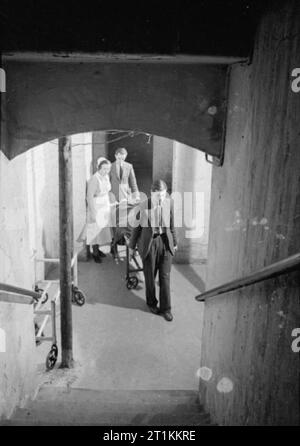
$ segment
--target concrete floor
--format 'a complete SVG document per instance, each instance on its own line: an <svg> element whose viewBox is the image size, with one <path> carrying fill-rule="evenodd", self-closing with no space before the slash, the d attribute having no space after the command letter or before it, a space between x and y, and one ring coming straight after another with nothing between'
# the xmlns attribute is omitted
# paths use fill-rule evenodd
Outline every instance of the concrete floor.
<svg viewBox="0 0 300 446"><path fill-rule="evenodd" d="M86 303L83 307L73 306L74 351L75 367L68 375L68 386L79 389L107 390L111 389L130 390L197 390L198 386L197 372L200 362L201 335L203 316L203 304L195 301L194 296L205 287L206 265L173 265L171 278L172 308L174 319L171 323L149 312L145 302L144 282L140 282L136 290L127 290L125 276L124 247L118 247L123 259L117 265L108 253L102 264L96 264L93 260L79 264L79 288L85 293ZM44 369L44 362L49 346L48 342L37 348L40 370ZM54 380L56 386L67 384L57 369ZM44 382L53 384L53 371Z"/></svg>

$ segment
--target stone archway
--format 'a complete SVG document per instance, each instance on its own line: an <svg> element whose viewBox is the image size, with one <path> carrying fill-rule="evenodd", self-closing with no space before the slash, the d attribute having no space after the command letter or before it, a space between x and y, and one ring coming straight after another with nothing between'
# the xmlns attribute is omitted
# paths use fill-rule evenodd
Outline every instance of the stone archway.
<svg viewBox="0 0 300 446"><path fill-rule="evenodd" d="M6 156L10 159L32 147L61 136L87 131L102 130L109 128L122 130L135 129L180 141L188 145L220 158L222 154L226 108L226 89L227 67L225 63L211 64L184 62L186 63L160 61L153 63L125 61L118 63L92 57L32 56L23 54L4 57L4 66L7 78L7 91L3 97L4 124L2 149Z"/></svg>

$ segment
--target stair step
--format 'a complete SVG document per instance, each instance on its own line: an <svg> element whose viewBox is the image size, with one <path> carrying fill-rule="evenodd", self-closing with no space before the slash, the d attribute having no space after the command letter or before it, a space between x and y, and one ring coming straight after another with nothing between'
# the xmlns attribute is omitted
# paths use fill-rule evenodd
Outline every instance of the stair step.
<svg viewBox="0 0 300 446"><path fill-rule="evenodd" d="M18 409L18 414L37 414L37 415L43 411L46 411L54 416L57 414L62 414L67 415L70 410L78 415L83 414L87 414L92 417L94 413L114 413L119 412L132 414L139 412L139 413L152 414L157 412L162 413L171 413L175 415L184 413L188 414L201 413L199 414L205 413L197 407L192 407L185 405L172 406L164 405L132 405L128 406L124 405L120 405L117 403L100 403L88 405L81 402L73 403L63 402L51 403L44 402L42 403L38 402L27 407L27 409Z"/></svg>
<svg viewBox="0 0 300 446"><path fill-rule="evenodd" d="M109 390L97 391L89 389L84 389L44 386L40 391L36 400L29 403L25 409L18 409L12 419L0 424L1 425L83 425L141 425L148 426L177 425L210 425L210 418L199 405L197 392L192 391L164 390L120 390Z"/></svg>
<svg viewBox="0 0 300 446"><path fill-rule="evenodd" d="M103 403L108 402L110 403L115 402L119 404L133 405L136 404L163 404L170 405L187 404L199 407L198 395L196 391L182 390L96 390L80 388L52 387L50 386L43 386L39 392L37 400L41 401L45 400L49 402L53 401L57 402L58 398L64 401L88 401L88 403L101 401Z"/></svg>
<svg viewBox="0 0 300 446"><path fill-rule="evenodd" d="M82 419L77 417L73 414L69 417L60 417L54 418L50 413L48 418L44 418L45 414L41 417L34 416L22 417L15 417L12 419L0 423L0 425L13 426L66 426L70 425L83 426L117 426L121 425L144 426L195 426L210 425L210 417L205 414L194 414L190 415L186 414L182 414L174 415L157 413L153 415L140 413L130 414L126 414L122 413L103 413L97 417L95 415L90 419L84 418Z"/></svg>

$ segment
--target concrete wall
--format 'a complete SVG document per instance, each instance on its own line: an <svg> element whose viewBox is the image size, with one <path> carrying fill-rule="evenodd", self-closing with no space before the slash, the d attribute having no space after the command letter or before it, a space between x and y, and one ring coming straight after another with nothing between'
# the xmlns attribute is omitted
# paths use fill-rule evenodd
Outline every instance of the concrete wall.
<svg viewBox="0 0 300 446"><path fill-rule="evenodd" d="M153 181L161 179L167 183L169 193L173 192L172 191L173 183L173 145L174 143L172 139L164 138L154 135L153 138Z"/></svg>
<svg viewBox="0 0 300 446"><path fill-rule="evenodd" d="M174 141L173 164L173 179L172 192L178 192L182 198L182 205L175 206L175 211L182 215L182 226L177 228L178 242L178 250L175 261L178 263L205 263L207 258L208 242L211 186L211 165L206 162L204 154L190 147Z"/></svg>
<svg viewBox="0 0 300 446"><path fill-rule="evenodd" d="M160 179L162 179L167 183L169 193L171 193L173 185L172 183L173 175L173 140L167 138L163 138L155 135L153 137L153 181Z"/></svg>
<svg viewBox="0 0 300 446"><path fill-rule="evenodd" d="M297 2L287 2L283 10L270 13L264 18L257 37L252 66L236 66L232 69L230 90L224 167L213 167L211 215L209 247L207 289L239 277L300 251L300 190L299 186L300 154L299 118L300 114L300 95L292 92L290 74L292 69L300 66L300 39L299 30L300 16ZM201 402L211 414L214 421L221 424L258 425L299 425L299 356L291 350L293 328L300 327L299 306L299 273L295 272L209 300L206 304L201 363L200 394Z"/></svg>
<svg viewBox="0 0 300 446"><path fill-rule="evenodd" d="M58 164L57 141L53 141L34 148L10 161L0 151L0 202L1 206L0 221L0 281L25 288L32 289L36 280L43 279L49 270L39 263L35 272L33 258L34 252L39 257L59 257L58 204ZM33 314L32 306L18 303L1 302L8 297L0 294L0 329L6 332L6 352L0 352L0 417L8 417L17 405L23 404L35 391L35 371L36 365ZM89 177L92 159L91 146L91 134L72 136L73 150L73 189L74 211L74 239L78 236L84 225L86 216L85 199L86 181ZM83 244L75 242L75 249L80 249Z"/></svg>
<svg viewBox="0 0 300 446"><path fill-rule="evenodd" d="M29 186L28 179L33 177L28 175L27 154L24 154L9 162L4 155L0 152L0 282L22 287L32 289L34 282L33 250L30 214ZM32 396L35 389L35 348L33 314L32 305L16 303L10 303L13 295L0 292L0 403L0 417L8 418L16 406L24 403Z"/></svg>
<svg viewBox="0 0 300 446"><path fill-rule="evenodd" d="M28 229L30 233L30 249L36 253L37 257L45 257L49 258L58 257L59 241L57 236L58 232L58 164L57 141L52 141L31 149L26 153L27 173L27 182L25 186L27 189L29 215L28 216L29 224ZM47 264L37 263L37 279L43 279L43 270L46 276L53 266L52 264Z"/></svg>
<svg viewBox="0 0 300 446"><path fill-rule="evenodd" d="M92 132L92 151L93 167L92 165L91 176L97 169L97 160L99 157L103 157L107 158L108 157L107 136L105 131L101 131L97 132Z"/></svg>
<svg viewBox="0 0 300 446"><path fill-rule="evenodd" d="M130 130L135 129L181 141L212 154L219 154L222 145L223 123L225 115L224 103L226 79L226 66L220 65L161 63L108 63L91 58L86 59L75 57L62 58L54 56L47 61L45 59L26 60L26 55L16 60L8 55L3 62L7 78L7 91L3 100L3 115L6 122L3 149L6 154L10 158L44 142L63 136L82 132L112 129ZM210 107L216 107L217 113L212 115Z"/></svg>
<svg viewBox="0 0 300 446"><path fill-rule="evenodd" d="M11 298L0 292L0 327L1 331L0 335L1 339L0 354L0 419L9 418L12 413L17 406L23 406L27 400L33 397L36 389L36 377L35 340L33 320L33 306L26 304L2 302L2 298Z"/></svg>
<svg viewBox="0 0 300 446"><path fill-rule="evenodd" d="M28 173L28 181L30 185L28 193L28 199L31 204L30 223L30 229L32 233L32 243L34 248L40 256L44 256L50 258L59 258L59 203L58 196L59 192L58 181L58 141L55 140L36 147L27 152ZM73 211L74 233L74 247L75 251L81 251L83 246L82 242L78 242L77 239L84 226L86 217L86 183L92 171L92 144L91 133L72 135L73 177ZM45 273L46 277L51 268L51 263L46 268Z"/></svg>
<svg viewBox="0 0 300 446"><path fill-rule="evenodd" d="M0 281L27 288L31 288L34 280L32 254L33 253L30 241L29 224L27 177L26 154L22 155L10 162L0 151L0 253Z"/></svg>
<svg viewBox="0 0 300 446"><path fill-rule="evenodd" d="M86 222L86 188L87 182L93 172L92 171L92 134L89 132L72 136L72 143L73 147L72 154L73 178L73 210L74 232L74 251L80 253L79 259L84 258L85 252L85 248L83 243L77 240Z"/></svg>
<svg viewBox="0 0 300 446"><path fill-rule="evenodd" d="M33 187L35 183L35 171L31 169L33 161L29 152L9 161L0 151L0 282L6 283L32 290L35 280L33 257L34 249L37 249L38 254L43 255L41 236L39 244L35 232L35 228L39 228L39 215L33 213L38 203L34 200ZM12 294L0 292L0 392L0 417L6 418L10 416L16 406L24 404L28 398L32 397L37 383L35 377L36 366L35 349L35 341L32 305L17 303L12 302ZM44 278L44 267L40 265L37 272L38 278ZM5 342L3 342L3 329L5 334Z"/></svg>

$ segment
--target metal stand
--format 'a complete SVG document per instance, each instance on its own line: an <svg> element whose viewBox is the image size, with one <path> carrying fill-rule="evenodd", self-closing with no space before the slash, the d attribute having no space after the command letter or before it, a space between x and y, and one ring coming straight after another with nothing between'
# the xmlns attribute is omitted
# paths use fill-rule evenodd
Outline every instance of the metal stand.
<svg viewBox="0 0 300 446"><path fill-rule="evenodd" d="M126 246L126 285L128 289L134 289L137 287L138 283L138 277L134 275L134 276L129 275L137 272L141 272L144 270L143 269L138 262L136 257L137 251L135 249L135 253L132 259L136 267L137 268L133 268L130 264L129 255L129 241L125 236Z"/></svg>
<svg viewBox="0 0 300 446"><path fill-rule="evenodd" d="M40 297L34 308L34 313L36 316L43 315L45 316L40 326L36 324L37 328L36 337L36 344L39 345L43 342L51 342L52 344L51 348L46 358L46 370L50 370L53 369L57 361L58 354L56 320L56 311L60 294L59 280L45 280L37 282L35 277L35 291L39 293ZM72 259L71 266L73 282L72 283L72 302L79 306L85 305L85 295L78 287L78 265L77 252ZM50 303L50 309L45 309L43 308L49 300L49 289L52 284L57 284L58 288L53 298ZM36 263L38 262L59 264L59 259L42 258L38 258L34 254L35 268L35 274L36 276ZM52 331L51 336L46 337L43 333L50 318L51 320ZM41 283L46 284L44 288L40 288Z"/></svg>

